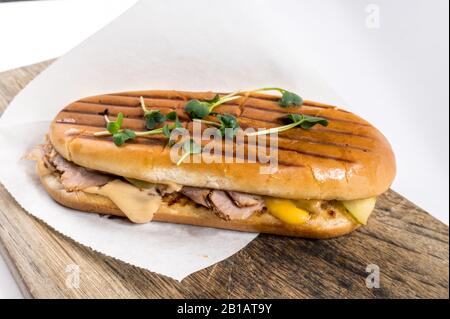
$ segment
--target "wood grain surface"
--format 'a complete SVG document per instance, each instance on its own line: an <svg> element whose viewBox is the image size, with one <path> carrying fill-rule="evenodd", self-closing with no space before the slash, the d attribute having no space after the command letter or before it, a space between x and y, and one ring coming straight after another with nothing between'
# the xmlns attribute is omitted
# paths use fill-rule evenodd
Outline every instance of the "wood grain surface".
<svg viewBox="0 0 450 319"><path fill-rule="evenodd" d="M267 235L260 235L245 248L226 260L189 276L180 283L169 278L149 272L95 252L60 234L24 211L0 184L0 248L25 296L40 298L259 298L449 298L449 256L448 227L395 192L390 191L381 196L367 227L361 228L350 235L332 240L308 240ZM6 72L0 73L0 111L4 110L13 97L31 80L52 62L48 61L42 63ZM378 265L380 272L380 288L366 288L367 265ZM80 283L78 289L66 285L69 265L77 265L80 270Z"/></svg>

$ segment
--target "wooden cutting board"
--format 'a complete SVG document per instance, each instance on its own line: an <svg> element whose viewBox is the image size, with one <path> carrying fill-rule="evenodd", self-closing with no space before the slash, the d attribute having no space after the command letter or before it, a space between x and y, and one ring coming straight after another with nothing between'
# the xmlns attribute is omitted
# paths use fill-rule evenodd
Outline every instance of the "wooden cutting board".
<svg viewBox="0 0 450 319"><path fill-rule="evenodd" d="M226 260L191 275L181 282L132 266L93 251L60 234L24 211L0 184L0 248L25 296L40 298L226 298L439 298L449 298L449 252L448 227L392 190L381 196L368 225L345 237L322 241L264 235L260 235L245 248ZM49 65L52 60L34 65L0 73L0 111L4 110L13 97L31 80ZM366 287L366 277L370 274L366 270L368 266L372 271L379 267L380 288L370 288ZM71 265L77 265L80 271L79 286L73 280L74 270Z"/></svg>

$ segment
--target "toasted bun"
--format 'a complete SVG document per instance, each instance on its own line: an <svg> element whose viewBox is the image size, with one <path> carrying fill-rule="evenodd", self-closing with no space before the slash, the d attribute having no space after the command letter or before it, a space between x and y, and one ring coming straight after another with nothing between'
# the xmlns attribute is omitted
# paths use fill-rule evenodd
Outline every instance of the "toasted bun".
<svg viewBox="0 0 450 319"><path fill-rule="evenodd" d="M105 121L101 113L107 110L112 120L121 111L125 116L123 128L145 131L145 125L138 97L143 96L148 109L158 109L165 113L176 110L184 124L189 122L183 110L186 101L193 98L202 99L212 98L215 93L200 93L169 91L142 91L96 96L82 99L67 106L58 114L52 123L49 134L51 142L61 155L81 166L117 175L155 182L172 182L184 185L237 191L283 198L301 199L348 200L367 198L379 195L388 189L395 175L395 161L393 152L385 137L374 127L356 115L335 107L308 101L300 108L282 108L277 104L278 97L254 94L215 108L218 113L229 113L237 116L241 128L267 128L280 126L280 117L290 113L298 113L324 117L329 120L328 128L317 125L310 130L295 128L280 134L278 141L278 171L271 174L261 174L259 170L265 166L259 163L183 163L178 166L170 159L170 148L166 146L166 139L160 135L138 138L120 147L115 146L109 137L93 137L94 132L104 130Z"/></svg>
<svg viewBox="0 0 450 319"><path fill-rule="evenodd" d="M347 234L358 227L358 224L346 215L337 211L333 216L317 216L304 225L298 226L290 226L283 223L268 213L256 214L245 220L233 221L226 221L218 217L211 211L195 204L189 200L185 200L173 204L163 201L161 207L155 214L153 220L157 221L200 226L251 232L257 232L281 235L309 238L330 238ZM37 161L37 172L43 185L46 190L54 200L64 206L86 212L111 215L125 217L124 213L108 198L100 195L86 193L81 191L75 192L67 192L61 183L59 175L51 172L46 168L42 161Z"/></svg>

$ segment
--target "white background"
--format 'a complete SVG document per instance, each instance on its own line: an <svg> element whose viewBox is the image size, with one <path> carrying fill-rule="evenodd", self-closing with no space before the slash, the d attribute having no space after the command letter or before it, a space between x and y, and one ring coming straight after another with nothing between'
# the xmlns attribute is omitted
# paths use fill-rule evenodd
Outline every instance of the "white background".
<svg viewBox="0 0 450 319"><path fill-rule="evenodd" d="M309 25L311 37L305 41L305 54L323 76L347 102L349 108L369 120L383 131L392 143L397 156L399 172L393 188L441 220L448 224L448 0L427 0L341 1L322 1L316 5L323 13ZM0 71L59 56L110 21L136 1L113 1L98 0L92 1L66 1L59 0L0 4ZM0 297L15 297L21 296L0 259ZM276 14L296 15L301 22L303 12L284 12L281 4ZM379 20L369 20L379 9ZM299 28L298 24L291 28Z"/></svg>

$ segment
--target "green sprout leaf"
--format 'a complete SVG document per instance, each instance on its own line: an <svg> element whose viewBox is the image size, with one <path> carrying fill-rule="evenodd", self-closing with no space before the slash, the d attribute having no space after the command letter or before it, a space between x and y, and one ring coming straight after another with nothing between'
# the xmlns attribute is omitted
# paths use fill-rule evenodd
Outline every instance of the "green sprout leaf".
<svg viewBox="0 0 450 319"><path fill-rule="evenodd" d="M107 117L105 114L105 118L107 122L107 131L113 134L118 133L121 128L123 121L123 113L119 112L115 121L110 121Z"/></svg>
<svg viewBox="0 0 450 319"><path fill-rule="evenodd" d="M217 117L221 124L219 128L221 135L222 136L226 138L232 139L236 134L240 127L238 122L235 116L228 114L218 114Z"/></svg>
<svg viewBox="0 0 450 319"><path fill-rule="evenodd" d="M201 101L197 99L193 99L187 102L184 109L186 113L188 113L191 119L202 119L208 115L212 112L214 108L224 103L241 98L237 95L238 92L230 94L221 97L217 94L214 98L207 100Z"/></svg>
<svg viewBox="0 0 450 319"><path fill-rule="evenodd" d="M240 127L238 122L235 116L228 114L220 114L214 113L214 114L219 121L220 122L218 122L196 119L194 121L217 127L219 131L221 136L227 138L233 138L236 134Z"/></svg>
<svg viewBox="0 0 450 319"><path fill-rule="evenodd" d="M305 115L297 114L288 114L286 118L290 120L293 123L300 123L297 125L304 129L309 129L316 125L317 124L319 124L323 126L328 126L328 121L324 118Z"/></svg>
<svg viewBox="0 0 450 319"><path fill-rule="evenodd" d="M154 129L158 124L163 123L166 119L166 117L159 111L161 110L148 110L146 107L145 102L143 97L141 95L140 100L141 107L144 113L144 117L146 122L146 128L150 130Z"/></svg>
<svg viewBox="0 0 450 319"><path fill-rule="evenodd" d="M175 122L172 124L165 124L162 129L162 133L168 138L170 139L171 134L174 129L178 128L182 128L182 125L179 119L177 114L174 110L166 115L166 119L167 119Z"/></svg>
<svg viewBox="0 0 450 319"><path fill-rule="evenodd" d="M181 122L180 123L178 115L175 111L171 111L173 112L169 112L166 116L166 119L169 120L176 122L173 124L175 125L174 128L177 127L182 127Z"/></svg>
<svg viewBox="0 0 450 319"><path fill-rule="evenodd" d="M295 93L286 90L281 88L271 87L269 88L263 88L252 91L250 91L250 93L254 92L269 91L276 91L280 92L282 96L281 97L278 103L281 107L297 106L301 106L302 105L304 101L303 100L300 96Z"/></svg>
<svg viewBox="0 0 450 319"><path fill-rule="evenodd" d="M150 130L154 129L158 124L163 123L166 119L164 115L158 110L152 110L147 113L144 116L146 123L146 128Z"/></svg>
<svg viewBox="0 0 450 319"><path fill-rule="evenodd" d="M325 118L311 116L300 114L289 114L284 118L289 124L282 126L269 129L265 130L257 131L250 133L245 134L248 136L267 135L265 134L278 133L283 132L293 128L299 126L303 129L307 130L318 124L324 126L328 126L328 122Z"/></svg>
<svg viewBox="0 0 450 319"><path fill-rule="evenodd" d="M301 121L303 119L303 115L301 114L288 114L284 119L286 122L291 123L295 123Z"/></svg>
<svg viewBox="0 0 450 319"><path fill-rule="evenodd" d="M162 129L162 131L163 135L167 137L168 138L170 138L171 133L170 126L169 124L165 124Z"/></svg>
<svg viewBox="0 0 450 319"><path fill-rule="evenodd" d="M210 113L209 108L210 104L208 102L204 101L203 102L196 99L192 99L194 100L187 101L189 102L186 104L184 109L186 113L188 113L191 119L201 119L205 117Z"/></svg>
<svg viewBox="0 0 450 319"><path fill-rule="evenodd" d="M284 90L280 93L282 93L282 97L279 101L279 105L283 107L296 106L301 106L303 103L303 99L298 95L292 92L291 92Z"/></svg>
<svg viewBox="0 0 450 319"><path fill-rule="evenodd" d="M209 99L205 99L204 101L210 104L216 103L216 102L220 101L220 95L218 94L217 93L214 97L214 98L207 100Z"/></svg>
<svg viewBox="0 0 450 319"><path fill-rule="evenodd" d="M121 129L124 117L122 113L118 114L116 121L110 121L107 116L107 114L104 114L105 117L107 130L103 131L95 132L93 136L99 137L108 136L112 135L113 141L116 146L120 146L129 140L131 140L137 137L140 137L152 135L163 134L167 136L170 141L170 132L175 128L182 127L181 123L178 118L176 112L171 112L166 116L160 115L171 120L176 122L172 124L166 124L164 127L141 132L137 132L129 129ZM146 110L144 105L143 107L145 112L148 114L158 114L160 111L155 112ZM159 122L160 116L159 115L154 118L158 118L156 121ZM143 106L143 100L141 97L141 103Z"/></svg>
<svg viewBox="0 0 450 319"><path fill-rule="evenodd" d="M136 133L134 131L127 129L125 129L121 131L114 134L113 135L113 141L116 146L120 146L124 144L127 141L135 138L136 137Z"/></svg>

